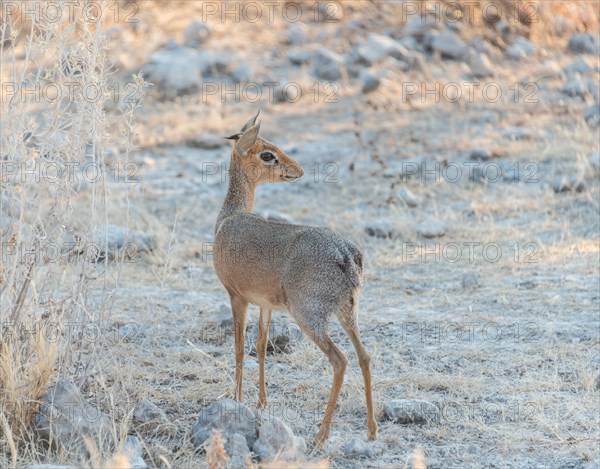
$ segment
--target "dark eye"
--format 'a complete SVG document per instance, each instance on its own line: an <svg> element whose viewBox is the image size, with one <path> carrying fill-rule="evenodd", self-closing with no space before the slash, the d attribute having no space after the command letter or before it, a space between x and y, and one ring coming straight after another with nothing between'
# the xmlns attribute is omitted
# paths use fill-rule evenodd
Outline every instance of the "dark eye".
<svg viewBox="0 0 600 469"><path fill-rule="evenodd" d="M272 161L275 159L275 155L274 157L273 153L267 151L260 154L260 157L263 161L268 162Z"/></svg>

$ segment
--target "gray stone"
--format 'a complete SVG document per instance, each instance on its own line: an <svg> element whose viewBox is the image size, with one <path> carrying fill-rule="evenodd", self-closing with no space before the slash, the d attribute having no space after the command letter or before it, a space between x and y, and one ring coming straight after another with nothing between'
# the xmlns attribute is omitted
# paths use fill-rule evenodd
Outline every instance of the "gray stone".
<svg viewBox="0 0 600 469"><path fill-rule="evenodd" d="M408 207L416 207L419 205L420 201L414 193L407 188L401 186L396 192L397 198Z"/></svg>
<svg viewBox="0 0 600 469"><path fill-rule="evenodd" d="M434 50L440 52L443 57L454 59L461 59L465 57L467 50L466 45L456 33L448 29L444 29L438 34L433 35L430 47Z"/></svg>
<svg viewBox="0 0 600 469"><path fill-rule="evenodd" d="M463 275L462 280L462 288L466 290L471 290L476 289L479 285L479 277L477 273L471 272Z"/></svg>
<svg viewBox="0 0 600 469"><path fill-rule="evenodd" d="M583 75L590 72L594 70L583 56L578 56L575 60L568 65L564 67L563 72L568 76L578 74Z"/></svg>
<svg viewBox="0 0 600 469"><path fill-rule="evenodd" d="M409 399L399 399L388 402L384 406L384 417L388 420L402 424L409 424L413 423L420 424L438 420L440 416L439 408L435 405L429 402L423 400Z"/></svg>
<svg viewBox="0 0 600 469"><path fill-rule="evenodd" d="M338 54L328 49L320 49L314 54L313 61L314 68L313 71L316 77L324 80L333 81L340 79L342 77L342 73L341 69L343 61L342 57Z"/></svg>
<svg viewBox="0 0 600 469"><path fill-rule="evenodd" d="M308 63L311 59L313 54L309 51L304 49L293 49L287 52L287 56L290 62L294 65L302 65Z"/></svg>
<svg viewBox="0 0 600 469"><path fill-rule="evenodd" d="M204 43L209 37L211 33L210 29L205 23L198 20L194 20L188 24L184 31L184 43L186 46L195 47Z"/></svg>
<svg viewBox="0 0 600 469"><path fill-rule="evenodd" d="M288 44L293 45L299 45L308 42L309 38L308 36L307 27L302 23L290 23L287 29L287 40Z"/></svg>
<svg viewBox="0 0 600 469"><path fill-rule="evenodd" d="M157 246L156 236L136 231L130 231L128 228L110 224L105 227L99 227L94 233L94 246L97 250L98 258L102 259L106 258L106 253L105 249L108 245L108 259L119 259L123 258L132 259L138 259L141 252L150 252L155 250ZM89 255L90 249L85 248L84 255Z"/></svg>
<svg viewBox="0 0 600 469"><path fill-rule="evenodd" d="M592 127L597 127L600 123L600 102L596 102L596 103L591 105L585 109L584 114L584 118L588 125Z"/></svg>
<svg viewBox="0 0 600 469"><path fill-rule="evenodd" d="M233 467L240 467L247 468L246 460L249 458L250 452L246 439L241 433L235 433L227 436L224 445L225 450L229 457Z"/></svg>
<svg viewBox="0 0 600 469"><path fill-rule="evenodd" d="M251 66L248 62L243 62L237 66L233 69L230 75L234 81L234 82L238 83L249 82L253 79L253 71Z"/></svg>
<svg viewBox="0 0 600 469"><path fill-rule="evenodd" d="M109 447L113 445L111 433L112 429L110 419L97 408L87 403L78 388L71 382L67 380L61 380L48 390L41 400L39 410L34 418L33 427L37 440L56 449L74 451L85 447L84 439L88 437L99 447Z"/></svg>
<svg viewBox="0 0 600 469"><path fill-rule="evenodd" d="M197 51L191 48L176 46L171 49L166 49L157 52L152 55L148 63L142 69L145 79L169 95L180 95L192 92L198 89L201 83L202 75L201 63Z"/></svg>
<svg viewBox="0 0 600 469"><path fill-rule="evenodd" d="M410 56L409 51L397 41L387 36L373 33L368 36L367 41L356 49L356 53L360 61L368 66L376 63L387 57L391 57L402 60L406 59Z"/></svg>
<svg viewBox="0 0 600 469"><path fill-rule="evenodd" d="M362 86L361 91L366 94L377 89L380 85L380 79L378 75L374 72L368 69L363 69L360 74L360 78L362 82Z"/></svg>
<svg viewBox="0 0 600 469"><path fill-rule="evenodd" d="M586 189L585 182L574 176L556 175L554 179L552 184L552 188L555 193L567 192L570 191L582 192Z"/></svg>
<svg viewBox="0 0 600 469"><path fill-rule="evenodd" d="M508 57L514 60L520 60L520 59L533 56L537 51L537 49L535 45L525 38L518 36L515 40L507 50Z"/></svg>
<svg viewBox="0 0 600 469"><path fill-rule="evenodd" d="M410 15L407 22L403 25L403 35L413 37L418 40L422 40L427 33L431 31L440 29L441 23L431 16L427 16L423 19L420 15Z"/></svg>
<svg viewBox="0 0 600 469"><path fill-rule="evenodd" d="M569 77L561 90L565 94L572 97L577 97L585 100L589 95L597 99L599 96L599 91L598 84L592 79L587 79L577 75Z"/></svg>
<svg viewBox="0 0 600 469"><path fill-rule="evenodd" d="M595 388L596 390L600 390L600 375L599 373L596 377L595 382Z"/></svg>
<svg viewBox="0 0 600 469"><path fill-rule="evenodd" d="M599 41L597 35L590 33L579 33L581 34L576 34L570 37L568 44L568 48L569 52L576 53L582 53L596 55L600 54L600 46Z"/></svg>
<svg viewBox="0 0 600 469"><path fill-rule="evenodd" d="M468 64L470 69L473 76L477 78L482 78L486 77L493 76L493 67L489 59L484 53L478 52L471 50L468 55Z"/></svg>
<svg viewBox="0 0 600 469"><path fill-rule="evenodd" d="M365 232L370 236L378 238L387 239L391 239L396 237L398 233L394 224L388 220L384 220L380 219L372 222L366 225Z"/></svg>
<svg viewBox="0 0 600 469"><path fill-rule="evenodd" d="M592 168L596 173L600 173L600 151L597 151L589 155L588 160L589 163Z"/></svg>
<svg viewBox="0 0 600 469"><path fill-rule="evenodd" d="M482 147L476 147L471 149L469 153L469 157L471 160L486 161L492 159L492 153L488 148Z"/></svg>
<svg viewBox="0 0 600 469"><path fill-rule="evenodd" d="M444 236L446 232L446 227L442 222L438 220L432 219L421 223L416 226L416 230L417 234L426 238L432 238Z"/></svg>
<svg viewBox="0 0 600 469"><path fill-rule="evenodd" d="M166 413L155 404L147 399L142 399L136 403L133 413L133 423L144 429L156 429L162 425L167 425L170 423Z"/></svg>
<svg viewBox="0 0 600 469"><path fill-rule="evenodd" d="M190 140L185 143L191 147L205 149L215 149L220 148L226 145L226 141L223 136L220 136L212 134L203 134L197 136Z"/></svg>
<svg viewBox="0 0 600 469"><path fill-rule="evenodd" d="M259 431L259 438L253 443L253 450L263 461L274 458L284 461L291 461L296 459L306 451L306 444L303 438L295 436L289 427L278 418L274 418L262 424Z"/></svg>
<svg viewBox="0 0 600 469"><path fill-rule="evenodd" d="M363 440L359 438L353 438L344 445L343 449L343 453L345 457L350 458L371 458L373 455L373 450L369 444Z"/></svg>
<svg viewBox="0 0 600 469"><path fill-rule="evenodd" d="M198 418L192 427L192 442L195 448L199 448L211 435L213 429L221 430L225 439L231 435L238 433L244 436L249 446L255 443L257 436L257 423L255 415L249 407L243 404L230 399L222 399L203 409Z"/></svg>

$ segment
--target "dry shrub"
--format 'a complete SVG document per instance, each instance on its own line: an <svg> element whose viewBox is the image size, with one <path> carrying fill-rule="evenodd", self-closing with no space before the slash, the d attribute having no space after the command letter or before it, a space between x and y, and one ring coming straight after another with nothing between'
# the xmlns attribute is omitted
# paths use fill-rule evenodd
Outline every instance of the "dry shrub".
<svg viewBox="0 0 600 469"><path fill-rule="evenodd" d="M72 370L73 352L79 342L69 325L78 324L80 332L88 324L105 320L101 313L87 310L87 293L90 281L105 274L105 288L100 311L109 312L107 283L112 265L103 265L100 270L96 263L77 254L73 246L77 240L97 240L98 228L107 223L108 195L105 149L109 142L105 104L108 98L110 71L105 59L106 39L102 23L86 21L77 13L72 17L66 13L57 21L39 15L6 15L0 26L1 79L3 84L0 102L0 271L0 447L10 447L12 465L16 464L17 453L30 460L20 449L40 400L52 380L55 370ZM133 146L133 114L139 102L119 103L120 114L113 120L118 128L121 141L117 142L127 158ZM85 185L84 170L87 164L99 171L99 178ZM35 9L35 2L13 2L21 9ZM0 467L8 466L7 455L0 452ZM109 3L101 2L103 11L110 12ZM99 94L84 94L83 90L99 90Z"/></svg>
<svg viewBox="0 0 600 469"><path fill-rule="evenodd" d="M220 430L213 430L213 432L206 448L206 462L209 468L210 469L223 469L227 464L229 458L224 447L224 441Z"/></svg>

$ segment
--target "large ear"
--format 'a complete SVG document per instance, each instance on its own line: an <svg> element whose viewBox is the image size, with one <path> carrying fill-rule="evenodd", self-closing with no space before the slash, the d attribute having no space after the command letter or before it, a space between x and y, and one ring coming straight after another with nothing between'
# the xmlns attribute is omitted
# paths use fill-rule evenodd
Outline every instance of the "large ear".
<svg viewBox="0 0 600 469"><path fill-rule="evenodd" d="M251 127L242 134L236 142L235 147L240 156L246 156L248 152L255 143L260 129L260 120L259 123Z"/></svg>
<svg viewBox="0 0 600 469"><path fill-rule="evenodd" d="M244 125L240 131L240 133L244 133L245 132L249 129L255 125L257 117L258 117L260 113L260 109L259 109L256 114L256 115L249 119Z"/></svg>

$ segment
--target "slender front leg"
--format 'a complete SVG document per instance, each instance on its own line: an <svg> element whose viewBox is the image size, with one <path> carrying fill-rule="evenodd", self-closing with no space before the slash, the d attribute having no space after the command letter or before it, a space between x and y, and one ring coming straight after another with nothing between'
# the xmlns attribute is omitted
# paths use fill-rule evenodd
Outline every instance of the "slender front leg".
<svg viewBox="0 0 600 469"><path fill-rule="evenodd" d="M246 318L248 302L239 296L230 295L231 305L233 318L235 337L235 349L236 371L236 385L235 398L238 402L242 402L243 398L242 390L243 380L244 345L245 346L244 340L246 323Z"/></svg>
<svg viewBox="0 0 600 469"><path fill-rule="evenodd" d="M265 359L269 333L269 328L272 314L272 310L261 307L260 309L260 313L256 346L259 364L259 399L257 405L258 408L266 407L267 403L265 376Z"/></svg>

